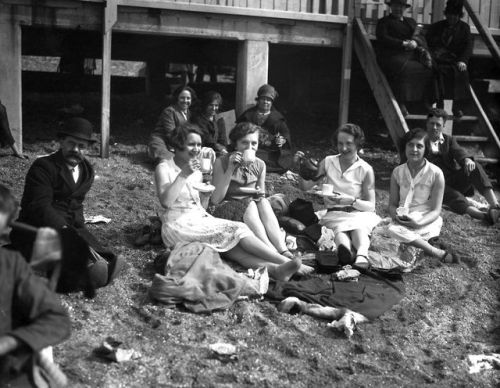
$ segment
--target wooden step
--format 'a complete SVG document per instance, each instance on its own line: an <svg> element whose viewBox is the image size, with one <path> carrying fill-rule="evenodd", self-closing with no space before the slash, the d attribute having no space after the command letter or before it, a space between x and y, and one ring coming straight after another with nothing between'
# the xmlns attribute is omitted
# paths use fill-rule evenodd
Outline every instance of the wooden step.
<svg viewBox="0 0 500 388"><path fill-rule="evenodd" d="M471 135L473 136L457 135L456 135L452 137L454 137L456 141L461 142L488 142L489 140L489 138L485 136L477 136Z"/></svg>
<svg viewBox="0 0 500 388"><path fill-rule="evenodd" d="M453 116L449 116L449 120L452 120L451 119L455 122L463 123L468 122L477 122L479 117L475 116L471 116L465 115L460 118L457 118ZM408 114L405 118L406 121L415 121L419 120L424 121L427 119L427 115Z"/></svg>
<svg viewBox="0 0 500 388"><path fill-rule="evenodd" d="M492 158L477 156L478 157L474 157L474 160L482 164L498 164L500 160L499 158Z"/></svg>

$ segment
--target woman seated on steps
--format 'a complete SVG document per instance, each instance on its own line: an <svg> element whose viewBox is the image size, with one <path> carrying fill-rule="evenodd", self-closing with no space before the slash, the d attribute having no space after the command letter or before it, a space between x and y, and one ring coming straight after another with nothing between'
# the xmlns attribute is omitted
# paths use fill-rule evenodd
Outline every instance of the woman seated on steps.
<svg viewBox="0 0 500 388"><path fill-rule="evenodd" d="M170 159L164 159L157 166L155 172L155 179L159 200L165 210L162 216L162 239L167 247L172 247L179 242L201 242L222 253L224 257L234 261L245 267L254 269L264 266L268 269L270 276L278 280L289 280L291 276L298 272L301 266L300 258L291 259L280 254L276 250L272 249L259 239L253 233L244 223L225 220L209 215L201 205L198 190L202 181L202 174L200 170L201 130L196 126L188 122L174 129L170 138L170 143L174 149L174 157Z"/></svg>
<svg viewBox="0 0 500 388"><path fill-rule="evenodd" d="M245 223L255 235L271 249L289 258L293 258L293 254L287 249L284 237L281 232L277 219L269 202L265 197L266 163L255 155L258 148L260 127L247 121L236 125L229 134L231 153L224 155L215 161L213 180L215 188L211 198L212 203L218 205L212 215L222 218ZM302 265L300 273L311 272L314 268Z"/></svg>
<svg viewBox="0 0 500 388"><path fill-rule="evenodd" d="M452 253L432 246L427 240L439 236L443 221L440 215L441 211L445 185L443 173L441 169L424 158L429 152L429 145L427 132L419 127L406 133L402 144L406 156L407 162L396 167L392 173L390 185L389 211L392 221L388 228L390 235L403 243L422 249L426 254L439 258L445 262L453 262L457 259Z"/></svg>
<svg viewBox="0 0 500 388"><path fill-rule="evenodd" d="M319 182L333 185L333 194L324 193L324 202L328 210L325 216L320 220L320 224L333 230L339 261L344 265L353 264L359 268L369 268L368 255L368 250L370 243L370 233L379 222L380 218L375 212L375 181L373 168L358 156L358 151L361 147L364 140L364 133L358 125L347 123L337 129L332 138L332 142L340 154L328 156L320 162L316 180L309 181L299 178L299 186L304 190L309 190ZM304 157L304 153L298 151L295 156L296 161Z"/></svg>

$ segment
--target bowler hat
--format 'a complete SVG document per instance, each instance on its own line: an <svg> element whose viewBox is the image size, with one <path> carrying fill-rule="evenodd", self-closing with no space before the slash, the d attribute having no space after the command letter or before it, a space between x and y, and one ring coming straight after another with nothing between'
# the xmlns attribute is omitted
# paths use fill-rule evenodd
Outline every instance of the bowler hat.
<svg viewBox="0 0 500 388"><path fill-rule="evenodd" d="M385 3L390 6L390 5L395 4L399 4L405 6L407 8L412 6L406 2L408 1L406 0L388 0L390 1L386 1Z"/></svg>
<svg viewBox="0 0 500 388"><path fill-rule="evenodd" d="M61 137L66 136L71 136L79 139L84 140L91 142L96 142L97 140L93 131L93 125L87 120L83 118L75 117L69 119L63 123L57 134Z"/></svg>
<svg viewBox="0 0 500 388"><path fill-rule="evenodd" d="M264 84L258 89L257 94L257 99L261 97L267 97L272 99L273 100L277 98L278 94L275 88L272 86L268 84Z"/></svg>
<svg viewBox="0 0 500 388"><path fill-rule="evenodd" d="M463 16L464 12L463 11L463 1L459 0L448 0L445 7L444 12L445 15L450 14Z"/></svg>

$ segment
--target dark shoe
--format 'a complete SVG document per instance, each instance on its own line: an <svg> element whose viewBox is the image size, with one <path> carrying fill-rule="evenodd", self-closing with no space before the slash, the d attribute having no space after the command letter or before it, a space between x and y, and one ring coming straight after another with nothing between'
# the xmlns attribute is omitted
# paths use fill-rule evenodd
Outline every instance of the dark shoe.
<svg viewBox="0 0 500 388"><path fill-rule="evenodd" d="M490 207L485 215L486 221L491 225L493 225L497 223L499 219L500 215L500 209L499 209L496 207Z"/></svg>
<svg viewBox="0 0 500 388"><path fill-rule="evenodd" d="M458 110L453 112L453 115L455 119L459 120L464 116L464 112L462 110Z"/></svg>
<svg viewBox="0 0 500 388"><path fill-rule="evenodd" d="M460 260L457 254L453 252L449 251L445 251L445 253L443 257L440 258L441 262L448 264L455 264L460 263Z"/></svg>
<svg viewBox="0 0 500 388"><path fill-rule="evenodd" d="M358 255L352 266L354 267L352 268L363 270L369 270L371 269L371 265L368 258L366 256L362 255Z"/></svg>
<svg viewBox="0 0 500 388"><path fill-rule="evenodd" d="M344 245L340 244L337 249L337 254L339 261L342 265L351 265L353 264L355 259L352 254L350 250Z"/></svg>

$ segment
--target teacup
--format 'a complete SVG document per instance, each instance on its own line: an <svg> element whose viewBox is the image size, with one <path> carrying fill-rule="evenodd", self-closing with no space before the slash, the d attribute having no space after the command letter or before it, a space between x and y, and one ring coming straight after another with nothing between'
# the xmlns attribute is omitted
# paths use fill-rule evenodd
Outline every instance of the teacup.
<svg viewBox="0 0 500 388"><path fill-rule="evenodd" d="M200 168L202 173L208 173L211 171L212 167L212 162L210 158L201 158L200 161Z"/></svg>
<svg viewBox="0 0 500 388"><path fill-rule="evenodd" d="M333 193L333 185L331 184L322 184L322 194L325 195L332 195Z"/></svg>
<svg viewBox="0 0 500 388"><path fill-rule="evenodd" d="M396 210L396 212L397 216L401 217L405 217L409 215L409 208L407 207L398 207Z"/></svg>
<svg viewBox="0 0 500 388"><path fill-rule="evenodd" d="M243 151L242 158L244 163L251 163L255 161L256 157L256 151L251 149L247 149Z"/></svg>

